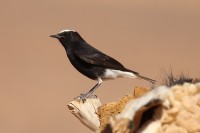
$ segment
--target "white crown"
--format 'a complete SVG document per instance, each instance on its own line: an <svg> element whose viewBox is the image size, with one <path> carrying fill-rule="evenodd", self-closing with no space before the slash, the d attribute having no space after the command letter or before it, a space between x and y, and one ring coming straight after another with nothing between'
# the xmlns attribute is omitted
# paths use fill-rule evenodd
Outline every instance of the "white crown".
<svg viewBox="0 0 200 133"><path fill-rule="evenodd" d="M71 31L75 32L75 30L72 30L66 29L61 31L58 33L69 32Z"/></svg>

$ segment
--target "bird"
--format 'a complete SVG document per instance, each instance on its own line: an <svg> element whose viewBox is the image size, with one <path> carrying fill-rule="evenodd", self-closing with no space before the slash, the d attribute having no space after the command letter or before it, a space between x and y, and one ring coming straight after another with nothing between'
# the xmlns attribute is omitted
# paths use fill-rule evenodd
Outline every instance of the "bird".
<svg viewBox="0 0 200 133"><path fill-rule="evenodd" d="M54 35L50 35L50 37L58 39L60 43L61 43L65 50L70 62L80 73L93 80L96 80L97 82L88 92L79 96L80 99L85 99L91 96L96 89L101 85L103 81L119 78L125 77L130 78L137 78L145 80L150 82L155 85L156 80L155 80L142 76L137 72L129 69L125 67L118 61L110 56L107 55L95 48L85 41L77 31L73 30L70 30L66 29L68 30L63 30L59 32L60 33Z"/></svg>

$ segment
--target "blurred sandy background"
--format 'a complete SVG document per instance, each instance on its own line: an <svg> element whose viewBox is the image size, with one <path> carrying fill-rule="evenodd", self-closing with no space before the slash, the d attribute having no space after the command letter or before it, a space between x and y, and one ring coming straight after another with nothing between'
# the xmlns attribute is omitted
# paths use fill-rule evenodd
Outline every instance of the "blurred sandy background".
<svg viewBox="0 0 200 133"><path fill-rule="evenodd" d="M171 67L176 75L182 72L188 73L193 77L200 76L200 63L199 59L200 55L200 0L167 0L169 1L151 0L147 1L141 0L136 1L130 0L121 1L119 0L84 1L78 0L71 1L67 0L58 0L54 1L44 0L1 0L0 9L0 109L0 133L62 133L77 132L87 133L91 131L82 125L67 109L67 105L73 98L81 93L88 91L96 82L86 78L77 72L68 61L64 49L57 40L50 38L49 35L55 34L64 29L73 29L77 31L91 44L95 47L112 56L121 62L127 67L139 72L143 75L158 80L163 74L163 70L169 71ZM132 79L118 79L113 81L106 81L96 92L101 99L103 103L117 100L122 96L132 91L133 87L139 85L149 85L145 82Z"/></svg>

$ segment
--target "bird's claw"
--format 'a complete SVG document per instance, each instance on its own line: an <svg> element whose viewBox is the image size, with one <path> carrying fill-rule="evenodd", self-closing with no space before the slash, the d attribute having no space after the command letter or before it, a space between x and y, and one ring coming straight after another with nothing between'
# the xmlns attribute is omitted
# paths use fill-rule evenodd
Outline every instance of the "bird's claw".
<svg viewBox="0 0 200 133"><path fill-rule="evenodd" d="M96 95L92 95L88 93L85 94L81 93L80 95L73 99L77 100L76 99L80 100L84 102L87 100L85 99L92 98L96 98L97 96Z"/></svg>

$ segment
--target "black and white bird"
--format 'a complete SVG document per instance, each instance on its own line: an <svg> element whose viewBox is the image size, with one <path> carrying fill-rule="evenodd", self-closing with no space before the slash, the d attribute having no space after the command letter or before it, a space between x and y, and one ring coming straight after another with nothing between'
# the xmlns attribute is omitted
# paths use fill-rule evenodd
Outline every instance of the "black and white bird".
<svg viewBox="0 0 200 133"><path fill-rule="evenodd" d="M63 46L65 49L68 57L72 65L81 73L91 79L96 80L97 80L98 83L90 90L86 93L85 94L81 94L79 98L84 99L88 97L101 85L104 80L106 80L124 77L133 78L137 78L141 79L146 80L154 84L156 81L152 79L139 75L139 73L126 68L119 62L113 58L103 53L90 45L81 37L79 33L73 30L64 30L55 35L51 35L50 37L57 38Z"/></svg>

